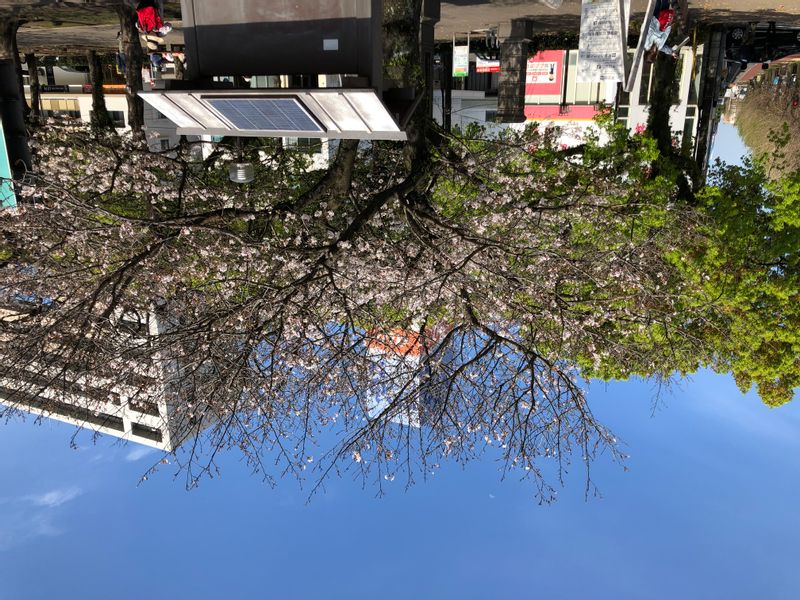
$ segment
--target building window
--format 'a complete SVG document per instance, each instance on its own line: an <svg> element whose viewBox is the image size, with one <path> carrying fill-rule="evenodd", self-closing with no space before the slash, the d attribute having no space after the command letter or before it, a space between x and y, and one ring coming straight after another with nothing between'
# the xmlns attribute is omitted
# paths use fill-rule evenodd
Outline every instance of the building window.
<svg viewBox="0 0 800 600"><path fill-rule="evenodd" d="M81 114L77 100L69 99L43 99L41 102L42 112L45 117L59 117L80 118Z"/></svg>
<svg viewBox="0 0 800 600"><path fill-rule="evenodd" d="M43 110L42 113L45 118L54 117L65 117L77 119L81 118L80 111L73 111L51 110Z"/></svg>
<svg viewBox="0 0 800 600"><path fill-rule="evenodd" d="M642 73L640 85L638 104L643 105L649 105L650 87L653 65L645 63L642 68Z"/></svg>
<svg viewBox="0 0 800 600"><path fill-rule="evenodd" d="M293 148L302 152L310 154L321 153L322 151L322 140L319 138L286 138L286 147Z"/></svg>
<svg viewBox="0 0 800 600"><path fill-rule="evenodd" d="M169 151L171 148L170 140L167 138L160 138L159 140L160 150L163 151Z"/></svg>
<svg viewBox="0 0 800 600"><path fill-rule="evenodd" d="M110 117L112 121L115 128L124 128L126 125L125 120L125 116L124 111L108 111Z"/></svg>
<svg viewBox="0 0 800 600"><path fill-rule="evenodd" d="M163 438L161 431L158 429L137 423L132 423L131 431L134 436L142 437L157 442L161 442Z"/></svg>
<svg viewBox="0 0 800 600"><path fill-rule="evenodd" d="M489 110L485 111L485 121L491 123L493 123L497 121L497 111L495 110Z"/></svg>

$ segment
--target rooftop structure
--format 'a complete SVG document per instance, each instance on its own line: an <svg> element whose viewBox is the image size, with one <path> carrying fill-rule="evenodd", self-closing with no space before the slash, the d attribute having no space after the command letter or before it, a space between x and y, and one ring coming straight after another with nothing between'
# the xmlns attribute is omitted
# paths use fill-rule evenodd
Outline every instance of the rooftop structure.
<svg viewBox="0 0 800 600"><path fill-rule="evenodd" d="M367 354L375 360L375 385L371 387L365 402L365 410L369 419L376 419L387 413L390 421L402 425L419 427L429 421L436 407L444 402L448 387L441 383L446 379L447 365L452 359L452 344L444 348L438 347L444 336L443 330L436 328L423 337L418 331L398 329L385 333L372 332L367 343Z"/></svg>
<svg viewBox="0 0 800 600"><path fill-rule="evenodd" d="M204 0L182 0L183 29L187 60L187 80L220 75L344 74L363 76L375 90L382 90L383 48L382 28L383 0L227 0L223 2L211 2Z"/></svg>

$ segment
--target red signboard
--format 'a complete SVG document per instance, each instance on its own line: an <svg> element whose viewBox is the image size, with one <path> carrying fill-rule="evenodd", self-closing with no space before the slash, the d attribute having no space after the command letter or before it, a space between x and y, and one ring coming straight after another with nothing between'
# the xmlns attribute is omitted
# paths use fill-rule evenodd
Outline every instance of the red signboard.
<svg viewBox="0 0 800 600"><path fill-rule="evenodd" d="M592 120L599 112L595 106L591 105L570 105L566 106L554 105L543 105L526 105L524 109L525 116L527 120L540 121L563 120L577 121L578 120Z"/></svg>
<svg viewBox="0 0 800 600"><path fill-rule="evenodd" d="M537 52L534 56L528 59L526 77L525 95L561 95L563 66L565 51L561 50L546 50Z"/></svg>

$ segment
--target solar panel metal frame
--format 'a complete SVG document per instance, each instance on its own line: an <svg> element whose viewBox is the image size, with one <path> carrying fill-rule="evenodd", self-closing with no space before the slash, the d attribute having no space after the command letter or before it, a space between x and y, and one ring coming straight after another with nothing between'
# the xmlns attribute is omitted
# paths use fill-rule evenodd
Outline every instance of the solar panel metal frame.
<svg viewBox="0 0 800 600"><path fill-rule="evenodd" d="M222 120L230 124L232 128L243 131L286 131L309 132L325 133L327 130L304 104L300 99L292 95L259 95L203 94L201 98L212 112L219 116ZM233 119L212 103L217 100L242 101L250 102L261 100L273 101L278 100L290 100L310 123L314 125L315 129L299 128L281 128L263 127L245 128L236 124ZM241 115L246 119L249 118L245 115Z"/></svg>
<svg viewBox="0 0 800 600"><path fill-rule="evenodd" d="M396 116L391 114L373 89L361 88L335 88L276 90L266 88L262 89L237 90L199 89L143 91L138 93L146 102L159 110L177 125L177 132L181 135L259 137L306 137L326 139L388 140L407 141L407 135L398 125ZM282 130L242 129L231 123L229 118L213 107L212 101L218 99L238 99L244 97L251 99L292 99L294 109L302 114L302 127L313 127L313 130ZM339 108L349 114L347 107L361 120L357 125L340 119ZM329 106L328 95L341 96L342 106ZM371 97L367 102L353 102L362 95ZM246 126L251 127L259 124L250 122Z"/></svg>

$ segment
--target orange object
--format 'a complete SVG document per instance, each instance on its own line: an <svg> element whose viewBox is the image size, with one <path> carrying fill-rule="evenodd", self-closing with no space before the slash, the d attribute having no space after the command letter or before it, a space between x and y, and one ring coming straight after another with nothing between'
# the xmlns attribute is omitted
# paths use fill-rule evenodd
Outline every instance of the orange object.
<svg viewBox="0 0 800 600"><path fill-rule="evenodd" d="M423 347L421 335L417 332L397 328L387 333L374 330L369 332L371 338L367 345L369 349L406 356L417 357L421 355Z"/></svg>

